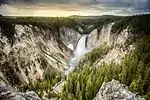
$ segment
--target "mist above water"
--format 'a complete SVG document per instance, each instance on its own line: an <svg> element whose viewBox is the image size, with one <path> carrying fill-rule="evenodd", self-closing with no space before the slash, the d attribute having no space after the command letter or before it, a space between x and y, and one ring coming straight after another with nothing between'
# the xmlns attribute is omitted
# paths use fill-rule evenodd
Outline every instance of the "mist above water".
<svg viewBox="0 0 150 100"><path fill-rule="evenodd" d="M80 38L74 51L73 57L71 58L68 64L69 68L65 73L67 76L69 73L69 71L70 73L79 62L81 57L89 51L87 48L87 35L82 35L84 36L80 36L82 37Z"/></svg>
<svg viewBox="0 0 150 100"><path fill-rule="evenodd" d="M78 42L78 43L74 52L74 54L73 58L71 58L69 63L69 67L72 67L77 65L80 59L84 54L88 52L87 45L87 35L85 35L81 36L81 37Z"/></svg>

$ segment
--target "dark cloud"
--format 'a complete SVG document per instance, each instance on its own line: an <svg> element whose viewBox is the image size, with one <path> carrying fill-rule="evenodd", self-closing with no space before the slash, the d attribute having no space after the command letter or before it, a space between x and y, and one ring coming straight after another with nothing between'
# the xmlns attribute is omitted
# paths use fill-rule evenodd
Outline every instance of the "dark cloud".
<svg viewBox="0 0 150 100"><path fill-rule="evenodd" d="M148 0L146 7L147 8L149 8L150 10L150 0Z"/></svg>
<svg viewBox="0 0 150 100"><path fill-rule="evenodd" d="M63 3L66 4L70 3L83 4L91 4L96 3L96 0L0 0L0 2L1 4L6 3L54 3L59 4Z"/></svg>
<svg viewBox="0 0 150 100"><path fill-rule="evenodd" d="M107 5L116 6L129 7L131 7L139 9L146 9L150 8L150 0L97 0L98 3L109 4Z"/></svg>
<svg viewBox="0 0 150 100"><path fill-rule="evenodd" d="M8 0L0 0L0 4L3 4L8 3Z"/></svg>
<svg viewBox="0 0 150 100"><path fill-rule="evenodd" d="M139 7L140 9L140 6L144 8L144 7L146 8L150 8L150 0L0 0L0 2L1 4L6 3L28 3L26 2L35 3L57 3L59 4L64 3L66 4L70 3L83 4L100 4L102 3L109 4L113 5L112 4L116 6L122 5L127 6Z"/></svg>

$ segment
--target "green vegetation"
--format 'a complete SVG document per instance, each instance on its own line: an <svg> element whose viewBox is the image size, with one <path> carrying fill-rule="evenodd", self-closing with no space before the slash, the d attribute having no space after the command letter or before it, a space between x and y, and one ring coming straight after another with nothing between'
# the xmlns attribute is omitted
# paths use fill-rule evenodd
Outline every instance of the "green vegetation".
<svg viewBox="0 0 150 100"><path fill-rule="evenodd" d="M72 19L73 17L78 24L79 22L79 24L84 31L83 33L86 34L92 33L90 32L94 29L98 29L99 32L103 26L110 23L120 19L123 17L119 16L114 16L108 15L104 15L102 16L71 16Z"/></svg>
<svg viewBox="0 0 150 100"><path fill-rule="evenodd" d="M36 26L40 26L46 28L58 28L64 26L68 27L73 28L75 27L77 23L75 22L73 18L63 17L1 17L0 20L1 24L9 24L7 23L12 24L13 24L29 25L30 24Z"/></svg>
<svg viewBox="0 0 150 100"><path fill-rule="evenodd" d="M90 53L84 54L86 55L82 58L84 59L81 59L78 66L82 67L82 65L83 67L85 63L86 65L89 64L90 66L94 64L93 63L97 60L102 58L103 56L104 55L108 53L108 52L111 48L105 46L101 46L100 48L93 49Z"/></svg>
<svg viewBox="0 0 150 100"><path fill-rule="evenodd" d="M31 91L33 91L37 93L40 97L41 98L45 97L51 99L49 98L57 97L57 96L53 91L52 87L57 83L63 78L62 74L57 71L56 70L49 67L46 69L44 70L46 70L44 74L44 80L40 80L33 84L31 83L25 86L19 88L22 92Z"/></svg>
<svg viewBox="0 0 150 100"><path fill-rule="evenodd" d="M60 35L55 33L59 33L59 29L62 27L67 27L79 32L81 32L77 29L79 29L79 26L77 22L72 18L56 17L57 18L49 17L0 17L0 24L3 34L4 35L8 37L8 39L12 39L15 33L15 27L13 27L17 24L24 25L31 25L36 26L43 29L48 29L55 35L57 36ZM11 32L7 32L8 30L12 30Z"/></svg>
<svg viewBox="0 0 150 100"><path fill-rule="evenodd" d="M122 17L108 16L97 16L85 17L87 16L79 17L7 17L3 16L1 17L0 18L0 26L2 27L3 35L8 36L10 40L11 38L12 40L14 33L15 35L15 28L14 30L16 24L27 25L31 25L36 26L40 28L48 29L54 34L59 35L59 30L62 27L67 27L72 29L80 33L81 34L89 34L93 29L98 28L100 27L98 26L104 26L102 25L107 24L121 18ZM9 30L11 30L10 32L6 32ZM58 34L56 34L57 32ZM80 30L81 29L83 30Z"/></svg>
<svg viewBox="0 0 150 100"><path fill-rule="evenodd" d="M147 35L142 38L136 41L135 46L136 47L134 51L131 55L126 56L124 60L121 65L112 64L108 65L105 64L98 67L96 67L93 65L88 63L84 64L82 65L84 65L81 69L77 69L71 74L67 80L67 82L64 87L61 95L61 99L64 100L91 100L95 97L99 90L103 82L107 82L112 80L113 79L118 80L122 83L127 85L131 91L136 93L142 96L147 100L150 98L150 66L150 36ZM92 61L96 55L92 57L93 53L92 51L91 56L91 63L93 63L93 61Z"/></svg>
<svg viewBox="0 0 150 100"><path fill-rule="evenodd" d="M5 32L5 27L10 28L11 28L11 32L9 32L8 36L12 37L14 33L14 25L16 24L27 25L31 25L36 26L40 28L45 28L51 30L51 32L55 34L55 33L59 33L59 29L64 26L72 29L80 33L81 34L88 34L94 29L98 29L99 32L102 27L103 26L112 22L115 22L115 25L113 25L112 33L118 33L118 34L124 29L128 27L129 27L130 31L134 33L144 33L149 34L150 26L148 22L150 22L150 14L145 14L147 15L141 15L125 17L117 16L80 16L62 17L0 17L0 25L2 28L2 30L4 26L4 30ZM146 22L146 26L145 24ZM5 33L7 33L6 31ZM60 34L56 34L58 35ZM81 29L83 30L80 30ZM7 37L7 34L6 35Z"/></svg>
<svg viewBox="0 0 150 100"><path fill-rule="evenodd" d="M138 15L134 16L124 17L119 20L117 20L115 21L115 25L113 25L112 32L112 33L117 34L118 34L123 30L128 27L131 33L138 34L142 34L142 35L146 34L150 34L149 31L150 33L150 23L147 22L150 22L150 14L145 14L147 15Z"/></svg>

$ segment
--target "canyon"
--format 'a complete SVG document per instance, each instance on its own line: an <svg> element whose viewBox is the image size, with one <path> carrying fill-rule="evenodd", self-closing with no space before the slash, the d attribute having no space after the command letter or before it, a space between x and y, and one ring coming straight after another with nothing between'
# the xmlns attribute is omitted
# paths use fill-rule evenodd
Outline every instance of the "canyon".
<svg viewBox="0 0 150 100"><path fill-rule="evenodd" d="M90 25L86 29L86 31L81 27L76 30L73 28L66 26L59 26L58 31L53 31L53 26L48 28L44 28L39 25L30 24L26 25L22 24L4 24L0 25L0 84L0 98L5 98L9 100L10 94L14 94L10 100L15 100L16 96L22 98L17 100L41 100L35 93L28 93L27 89L26 93L19 92L21 87L22 88L31 84L36 87L36 84L46 80L47 83L48 79L46 78L52 78L51 73L55 75L57 82L51 82L56 84L52 86L52 90L47 90L53 92L56 96L49 98L46 96L41 97L41 99L48 100L53 99L59 99L59 95L62 91L64 86L67 82L68 78L76 69L80 69L79 65L85 66L88 65L88 62L82 63L82 61L86 60L93 50L100 48L108 48L104 54L96 59L92 62L91 66L96 66L97 68L102 65L114 63L120 65L121 65L126 56L131 55L135 48L135 39L139 38L139 36L134 34L129 27L131 25L127 25L124 29L123 27L118 33L113 33L114 26L118 25L117 20L114 20L109 22L101 24L97 28ZM120 95L114 99L109 98L114 98L113 95L105 94L106 93L100 94L112 88L116 88L120 82L112 80L110 83L104 83L100 89L99 94L98 92L94 100L125 100L123 99L130 100L145 100L140 97L134 99L133 96L137 94L132 93L125 88L121 85L119 85L122 90L124 91L118 90L117 95ZM122 92L127 96L121 96ZM45 93L44 95L48 95L42 90L42 93ZM108 86L109 84L114 86L113 87ZM117 84L115 87L113 84ZM101 96L104 94L107 96ZM28 96L31 99L27 99ZM131 98L127 98L131 96Z"/></svg>

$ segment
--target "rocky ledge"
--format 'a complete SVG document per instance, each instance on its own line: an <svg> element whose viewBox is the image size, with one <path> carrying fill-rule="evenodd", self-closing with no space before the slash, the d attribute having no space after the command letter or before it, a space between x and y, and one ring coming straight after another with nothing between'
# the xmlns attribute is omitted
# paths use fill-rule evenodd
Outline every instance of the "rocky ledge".
<svg viewBox="0 0 150 100"><path fill-rule="evenodd" d="M110 82L106 83L104 82L95 98L93 99L96 100L146 100L137 95L127 90L129 89L124 85L119 83L119 81L113 80Z"/></svg>
<svg viewBox="0 0 150 100"><path fill-rule="evenodd" d="M18 92L14 90L16 89L14 89L9 85L5 83L0 81L0 100L41 100L36 93L32 91L24 93Z"/></svg>

